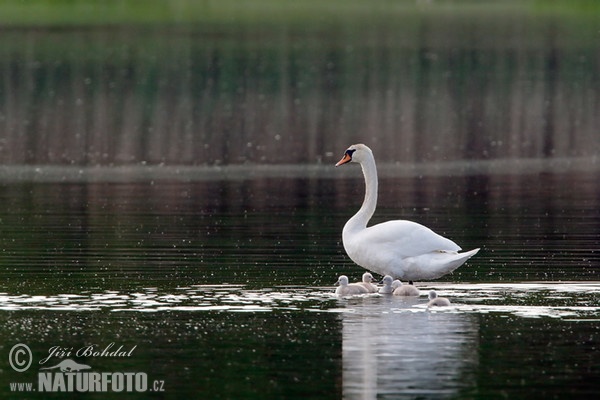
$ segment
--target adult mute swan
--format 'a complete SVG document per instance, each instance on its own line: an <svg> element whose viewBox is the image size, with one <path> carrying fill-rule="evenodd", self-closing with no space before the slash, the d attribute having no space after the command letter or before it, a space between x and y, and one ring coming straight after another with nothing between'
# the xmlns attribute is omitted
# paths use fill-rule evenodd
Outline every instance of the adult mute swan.
<svg viewBox="0 0 600 400"><path fill-rule="evenodd" d="M341 275L335 285L340 285L336 290L336 295L341 296L364 294L369 293L365 287L358 283L349 283L348 277L344 275Z"/></svg>
<svg viewBox="0 0 600 400"><path fill-rule="evenodd" d="M363 144L354 144L347 149L336 167L353 161L361 165L365 181L365 196L361 207L357 213L345 223L342 234L343 245L349 257L357 264L366 269L382 275L387 275L404 280L417 281L436 279L453 271L478 252L479 248L463 253L457 253L462 249L452 241L437 234L425 226L406 220L394 220L367 227L368 222L376 210L378 184L377 171L374 157L370 148Z"/></svg>

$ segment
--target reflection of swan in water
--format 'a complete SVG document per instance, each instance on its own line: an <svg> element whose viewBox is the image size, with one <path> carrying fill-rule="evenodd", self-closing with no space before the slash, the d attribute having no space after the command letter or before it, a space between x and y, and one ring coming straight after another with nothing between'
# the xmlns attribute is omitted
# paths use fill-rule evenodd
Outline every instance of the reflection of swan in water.
<svg viewBox="0 0 600 400"><path fill-rule="evenodd" d="M361 207L357 213L346 222L342 234L344 248L349 256L355 263L368 270L406 280L418 281L436 279L453 271L478 252L479 248L459 254L461 249L456 243L435 233L431 229L414 222L403 220L394 220L366 227L376 209L378 184L377 169L372 151L363 144L356 144L349 147L345 152L343 158L335 165L338 166L355 161L361 165L365 181L365 196Z"/></svg>
<svg viewBox="0 0 600 400"><path fill-rule="evenodd" d="M417 288L413 285L408 284L408 285L404 284L399 280L395 280L392 285L393 289L394 289L393 294L396 296L420 296L420 292L418 288Z"/></svg>
<svg viewBox="0 0 600 400"><path fill-rule="evenodd" d="M368 293L367 289L358 283L354 283L350 284L347 276L341 275L336 283L340 286L336 290L336 294L342 296L353 295L364 294Z"/></svg>
<svg viewBox="0 0 600 400"><path fill-rule="evenodd" d="M428 307L437 306L448 306L452 303L446 298L442 297L438 297L436 292L432 289L429 293L428 298L429 298Z"/></svg>
<svg viewBox="0 0 600 400"><path fill-rule="evenodd" d="M469 314L447 313L428 313L424 309L407 306L405 298L387 296L372 298L361 298L359 302L346 305L354 311L341 314L343 330L343 397L368 399L383 398L455 398L460 392L476 386L478 331L477 318Z"/></svg>
<svg viewBox="0 0 600 400"><path fill-rule="evenodd" d="M361 282L357 284L361 285L366 288L369 293L377 293L378 289L377 286L376 286L371 283L375 280L374 279L371 273L367 272L365 272L362 276L362 282Z"/></svg>

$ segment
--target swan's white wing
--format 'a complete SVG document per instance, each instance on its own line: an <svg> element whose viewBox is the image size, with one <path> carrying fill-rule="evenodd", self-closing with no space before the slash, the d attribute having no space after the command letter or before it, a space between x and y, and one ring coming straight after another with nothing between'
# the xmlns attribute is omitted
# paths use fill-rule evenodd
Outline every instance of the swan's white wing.
<svg viewBox="0 0 600 400"><path fill-rule="evenodd" d="M378 247L383 251L393 253L395 257L404 258L409 257L413 257L436 251L460 251L461 249L457 244L452 241L437 234L427 227L411 221L401 220L393 220L369 227L358 234L358 240L370 246Z"/></svg>
<svg viewBox="0 0 600 400"><path fill-rule="evenodd" d="M462 249L452 241L437 234L427 227L411 221L397 220L385 222L356 232L345 232L343 243L347 253L353 261L364 268L383 275L387 274L405 280L415 280L436 279L453 271L479 250L477 249L464 253L457 253Z"/></svg>

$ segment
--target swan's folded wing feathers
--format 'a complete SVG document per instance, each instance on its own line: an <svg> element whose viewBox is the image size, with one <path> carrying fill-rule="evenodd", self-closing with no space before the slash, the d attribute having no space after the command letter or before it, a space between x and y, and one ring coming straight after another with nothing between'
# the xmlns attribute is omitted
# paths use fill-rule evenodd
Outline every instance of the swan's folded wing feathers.
<svg viewBox="0 0 600 400"><path fill-rule="evenodd" d="M454 242L437 234L427 227L411 221L401 220L392 220L369 227L361 233L361 239L375 246L387 249L394 252L395 256L403 258L415 256L436 251L452 251L456 252L462 249Z"/></svg>

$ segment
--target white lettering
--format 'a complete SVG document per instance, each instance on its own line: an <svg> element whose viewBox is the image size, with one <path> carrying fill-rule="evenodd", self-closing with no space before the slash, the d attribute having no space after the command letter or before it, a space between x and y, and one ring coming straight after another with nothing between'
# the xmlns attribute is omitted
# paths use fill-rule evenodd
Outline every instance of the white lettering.
<svg viewBox="0 0 600 400"><path fill-rule="evenodd" d="M134 350L136 349L137 345L134 345L128 352L122 344L118 348L114 349L115 343L111 341L104 349L100 350L96 344L91 344L80 348L76 351L75 355L78 357L131 357ZM65 352L62 356L58 354L56 356L64 357L70 355L70 351L67 355ZM53 355L52 354L46 358L44 362Z"/></svg>
<svg viewBox="0 0 600 400"><path fill-rule="evenodd" d="M53 375L50 371L45 373L38 373L38 391L43 392L48 392L52 391L52 379Z"/></svg>
<svg viewBox="0 0 600 400"><path fill-rule="evenodd" d="M76 391L79 392L88 392L89 390L89 380L87 376L84 377L86 378L82 377L78 379L76 379ZM80 375L86 375L87 375L87 373L83 374Z"/></svg>
<svg viewBox="0 0 600 400"><path fill-rule="evenodd" d="M67 391L69 392L73 392L74 382L74 376L77 374L73 372L67 372L69 373L65 373L66 378L67 378L66 382L67 386Z"/></svg>
<svg viewBox="0 0 600 400"><path fill-rule="evenodd" d="M92 392L97 392L101 391L101 385L100 380L101 376L99 373L93 372L89 374L89 391Z"/></svg>
<svg viewBox="0 0 600 400"><path fill-rule="evenodd" d="M71 356L72 348L66 348L59 346L54 346L48 349L48 351L49 355L45 358L39 361L39 364L45 364L49 359L53 357L62 358L69 357Z"/></svg>
<svg viewBox="0 0 600 400"><path fill-rule="evenodd" d="M108 372L69 372L65 373L59 372L38 372L38 392L124 392L146 392L148 389L148 378L146 373L123 372L116 372L112 373Z"/></svg>
<svg viewBox="0 0 600 400"><path fill-rule="evenodd" d="M117 373L113 373L112 380L112 386L111 388L113 392L120 392L124 390L124 376L122 373L116 372Z"/></svg>
<svg viewBox="0 0 600 400"><path fill-rule="evenodd" d="M57 392L59 391L64 392L66 391L66 387L65 383L64 376L61 372L60 374L55 374L55 378L52 386L52 390L53 392Z"/></svg>
<svg viewBox="0 0 600 400"><path fill-rule="evenodd" d="M136 376L135 385L136 391L140 392L144 392L147 391L147 375L144 373L138 373L134 375Z"/></svg>
<svg viewBox="0 0 600 400"><path fill-rule="evenodd" d="M76 356L81 357L89 357L93 356L93 353L94 345L90 345L81 348L77 350L76 355Z"/></svg>
<svg viewBox="0 0 600 400"><path fill-rule="evenodd" d="M102 392L107 392L108 390L108 384L111 383L111 379L112 373L107 372L103 372L101 381L102 383Z"/></svg>

